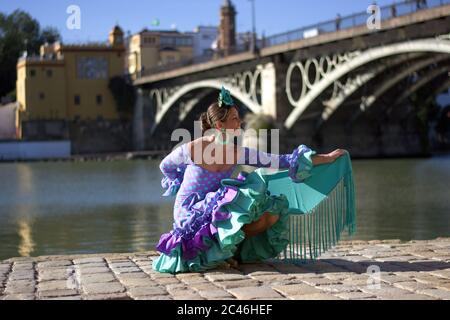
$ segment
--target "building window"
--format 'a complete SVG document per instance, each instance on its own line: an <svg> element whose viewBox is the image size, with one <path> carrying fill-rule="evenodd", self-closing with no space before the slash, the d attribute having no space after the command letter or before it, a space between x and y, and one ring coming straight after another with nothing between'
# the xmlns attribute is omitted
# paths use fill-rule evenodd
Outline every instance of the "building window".
<svg viewBox="0 0 450 320"><path fill-rule="evenodd" d="M97 95L96 97L96 101L97 105L102 105L103 99L102 100L102 95Z"/></svg>
<svg viewBox="0 0 450 320"><path fill-rule="evenodd" d="M30 76L33 77L36 75L36 70L32 69L30 71Z"/></svg>
<svg viewBox="0 0 450 320"><path fill-rule="evenodd" d="M45 94L42 92L39 93L39 98L40 100L44 100L45 98Z"/></svg>
<svg viewBox="0 0 450 320"><path fill-rule="evenodd" d="M52 77L53 73L52 70L48 70L46 71L47 77Z"/></svg>
<svg viewBox="0 0 450 320"><path fill-rule="evenodd" d="M81 104L81 100L80 95L75 95L74 98L74 103L75 105L79 105Z"/></svg>

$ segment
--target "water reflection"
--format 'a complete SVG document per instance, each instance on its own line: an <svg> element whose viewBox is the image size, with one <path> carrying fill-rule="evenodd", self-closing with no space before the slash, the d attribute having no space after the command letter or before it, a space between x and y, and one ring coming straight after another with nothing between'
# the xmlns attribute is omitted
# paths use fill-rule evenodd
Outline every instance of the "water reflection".
<svg viewBox="0 0 450 320"><path fill-rule="evenodd" d="M18 221L18 233L20 237L20 240L18 248L18 252L21 257L29 257L34 250L35 244L33 241L32 236L32 231L30 219L24 219Z"/></svg>
<svg viewBox="0 0 450 320"><path fill-rule="evenodd" d="M0 260L15 256L27 256L105 252L128 252L153 250L161 235L171 229L173 220L172 207L174 199L161 197L159 161L125 161L116 162L0 164L0 176L3 182L0 186ZM441 236L450 236L450 196L448 186L450 179L450 156L429 159L375 160L357 161L353 163L357 196L357 233L354 238L363 240L397 238L404 240L433 238Z"/></svg>

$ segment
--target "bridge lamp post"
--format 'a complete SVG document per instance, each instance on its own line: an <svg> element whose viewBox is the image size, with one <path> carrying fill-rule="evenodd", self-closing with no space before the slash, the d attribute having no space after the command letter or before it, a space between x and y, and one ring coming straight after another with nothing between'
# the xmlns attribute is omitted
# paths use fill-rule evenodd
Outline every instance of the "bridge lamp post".
<svg viewBox="0 0 450 320"><path fill-rule="evenodd" d="M247 0L251 2L252 6L252 30L251 49L254 54L255 53L257 49L256 42L256 29L255 7L255 0Z"/></svg>

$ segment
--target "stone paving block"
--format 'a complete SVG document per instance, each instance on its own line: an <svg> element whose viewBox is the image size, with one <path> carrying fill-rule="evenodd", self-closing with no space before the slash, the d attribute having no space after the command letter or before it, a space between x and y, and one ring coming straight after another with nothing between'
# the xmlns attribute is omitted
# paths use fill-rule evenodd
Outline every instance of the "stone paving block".
<svg viewBox="0 0 450 320"><path fill-rule="evenodd" d="M372 289L367 286L360 286L359 289L363 292L371 294L383 299L403 299L403 296L411 294L411 292L410 291L394 287L392 287L381 285L381 289Z"/></svg>
<svg viewBox="0 0 450 320"><path fill-rule="evenodd" d="M329 279L340 281L343 281L348 279L355 275L354 274L349 272L329 272L331 273L326 273L322 276L324 276Z"/></svg>
<svg viewBox="0 0 450 320"><path fill-rule="evenodd" d="M146 278L122 278L124 279L119 278L119 281L124 285L127 287L145 287L157 285L155 284L157 283L149 278L145 279Z"/></svg>
<svg viewBox="0 0 450 320"><path fill-rule="evenodd" d="M13 266L12 270L15 271L29 271L34 269L34 263L30 262L28 263L14 263Z"/></svg>
<svg viewBox="0 0 450 320"><path fill-rule="evenodd" d="M89 258L75 259L73 262L73 263L78 265L85 264L102 263L106 262L105 261L103 258L99 257L91 257Z"/></svg>
<svg viewBox="0 0 450 320"><path fill-rule="evenodd" d="M9 281L26 280L33 280L35 279L35 275L34 271L14 271L9 274Z"/></svg>
<svg viewBox="0 0 450 320"><path fill-rule="evenodd" d="M152 274L152 278L157 279L163 278L167 278L176 279L178 282L178 280L175 275L168 273L164 273L154 272L156 273Z"/></svg>
<svg viewBox="0 0 450 320"><path fill-rule="evenodd" d="M173 300L205 300L204 298L197 294L192 294L194 295L187 295L175 296L174 295Z"/></svg>
<svg viewBox="0 0 450 320"><path fill-rule="evenodd" d="M265 276L269 276L280 275L280 273L279 272L275 270L276 271L258 271L252 272L245 274L246 276L251 277Z"/></svg>
<svg viewBox="0 0 450 320"><path fill-rule="evenodd" d="M46 270L46 271L39 272L38 276L38 280L41 282L45 281L60 280L64 280L68 279L71 274L73 274L74 270L60 270L52 272L50 272Z"/></svg>
<svg viewBox="0 0 450 320"><path fill-rule="evenodd" d="M11 264L5 264L7 263L3 264L4 263L0 264L0 272L2 271L6 271L10 269L11 268Z"/></svg>
<svg viewBox="0 0 450 320"><path fill-rule="evenodd" d="M394 272L382 274L383 276L388 275L401 276L399 277L409 278L408 282L409 281L412 281L412 277L417 274L417 271L404 271L400 272Z"/></svg>
<svg viewBox="0 0 450 320"><path fill-rule="evenodd" d="M34 294L35 292L35 286L19 286L13 285L15 286L7 286L4 291L5 296L6 295L13 294Z"/></svg>
<svg viewBox="0 0 450 320"><path fill-rule="evenodd" d="M21 264L28 263L32 263L34 259L30 257L16 257L14 258L8 259L2 262L3 263L16 263Z"/></svg>
<svg viewBox="0 0 450 320"><path fill-rule="evenodd" d="M66 296L62 297L48 298L44 298L41 300L46 300L51 301L56 300L61 301L78 300L82 300L82 297L80 296Z"/></svg>
<svg viewBox="0 0 450 320"><path fill-rule="evenodd" d="M117 281L113 273L111 272L109 273L99 273L82 275L80 279L82 284L83 283L102 283L113 282Z"/></svg>
<svg viewBox="0 0 450 320"><path fill-rule="evenodd" d="M0 298L0 300L35 300L35 295L33 294L8 294Z"/></svg>
<svg viewBox="0 0 450 320"><path fill-rule="evenodd" d="M349 300L355 300L368 299L372 299L376 298L376 296L368 293L365 293L361 291L355 291L351 292L341 292L334 294L338 297L342 299Z"/></svg>
<svg viewBox="0 0 450 320"><path fill-rule="evenodd" d="M111 294L95 294L84 296L83 297L84 300L132 300L131 296L130 298L126 293L113 293Z"/></svg>
<svg viewBox="0 0 450 320"><path fill-rule="evenodd" d="M8 288L21 287L32 287L34 288L36 284L36 281L34 280L17 280L13 281L8 281L6 285L6 290L10 289Z"/></svg>
<svg viewBox="0 0 450 320"><path fill-rule="evenodd" d="M129 273L133 273L142 272L142 270L140 268L136 267L129 267L117 268L111 267L114 273L118 274Z"/></svg>
<svg viewBox="0 0 450 320"><path fill-rule="evenodd" d="M381 275L380 278L381 281L387 283L391 284L396 283L403 282L407 282L411 281L411 278L405 276L399 275L394 275L390 274L392 275Z"/></svg>
<svg viewBox="0 0 450 320"><path fill-rule="evenodd" d="M335 293L344 292L355 292L359 291L359 288L358 287L353 285L348 285L339 284L335 285L321 285L316 287L325 292Z"/></svg>
<svg viewBox="0 0 450 320"><path fill-rule="evenodd" d="M235 296L237 299L242 300L250 300L259 298L270 299L283 297L280 294L271 288L266 286L260 286L258 287L248 287L232 288L228 289L228 292Z"/></svg>
<svg viewBox="0 0 450 320"><path fill-rule="evenodd" d="M314 273L302 273L298 274L294 273L288 273L289 276L293 276L297 279L303 280L301 279L316 278L314 279L320 278L324 278L324 275L322 275Z"/></svg>
<svg viewBox="0 0 450 320"><path fill-rule="evenodd" d="M192 278L204 278L205 274L203 273L191 272L193 273L180 273L175 275L176 278L180 280L182 280Z"/></svg>
<svg viewBox="0 0 450 320"><path fill-rule="evenodd" d="M450 300L450 291L438 289L424 289L422 290L418 290L417 293L422 294L423 294L434 297L440 299L446 300Z"/></svg>
<svg viewBox="0 0 450 320"><path fill-rule="evenodd" d="M330 294L320 293L317 293L313 294L308 294L304 295L290 296L289 298L293 300L342 300L340 298Z"/></svg>
<svg viewBox="0 0 450 320"><path fill-rule="evenodd" d="M110 264L119 263L129 263L131 260L127 258L111 258L107 257L105 260Z"/></svg>
<svg viewBox="0 0 450 320"><path fill-rule="evenodd" d="M275 274L268 274L264 275L252 275L251 278L266 283L270 283L286 281L296 279L296 277L291 275Z"/></svg>
<svg viewBox="0 0 450 320"><path fill-rule="evenodd" d="M77 269L81 275L89 274L106 273L110 273L111 271L109 268L105 267L94 267L90 268L81 268Z"/></svg>
<svg viewBox="0 0 450 320"><path fill-rule="evenodd" d="M449 279L450 279L450 270L438 270L430 272L431 275L433 275L444 278Z"/></svg>
<svg viewBox="0 0 450 320"><path fill-rule="evenodd" d="M38 291L42 291L59 290L63 290L68 288L68 281L62 280L56 280L54 281L50 281L40 282L38 285Z"/></svg>
<svg viewBox="0 0 450 320"><path fill-rule="evenodd" d="M127 292L128 292L130 296L134 298L142 296L148 296L146 297L153 296L158 296L167 295L168 293L164 288L158 287L152 286L154 287L138 287L128 288Z"/></svg>
<svg viewBox="0 0 450 320"><path fill-rule="evenodd" d="M273 286L272 288L278 292L285 296L294 296L298 295L309 294L321 293L323 292L319 289L315 288L315 287L304 284L294 284L296 285L291 285Z"/></svg>
<svg viewBox="0 0 450 320"><path fill-rule="evenodd" d="M215 282L226 281L245 280L249 280L250 278L245 275L239 274L206 274L205 277L208 281Z"/></svg>
<svg viewBox="0 0 450 320"><path fill-rule="evenodd" d="M112 268L125 268L136 267L136 264L132 261L126 261L128 262L111 263L109 263L109 266Z"/></svg>
<svg viewBox="0 0 450 320"><path fill-rule="evenodd" d="M147 267L145 268L150 268L152 267L152 263L150 262L146 262L139 261L135 262L137 266L139 266L140 268Z"/></svg>
<svg viewBox="0 0 450 320"><path fill-rule="evenodd" d="M172 296L191 295L196 295L197 293L196 291L190 288L185 286L186 287L166 287L167 292Z"/></svg>
<svg viewBox="0 0 450 320"><path fill-rule="evenodd" d="M144 272L148 274L156 274L157 272L150 266L146 267L148 266L140 266L140 269Z"/></svg>
<svg viewBox="0 0 450 320"><path fill-rule="evenodd" d="M117 282L112 282L108 283L101 283L83 284L83 291L87 294L93 294L91 295L100 294L109 294L120 293L125 292L125 287L121 284Z"/></svg>
<svg viewBox="0 0 450 320"><path fill-rule="evenodd" d="M82 270L86 269L99 268L109 268L107 264L104 262L99 262L97 263L88 263L76 265L73 265L77 268Z"/></svg>
<svg viewBox="0 0 450 320"><path fill-rule="evenodd" d="M186 284L190 286L197 284L208 283L209 283L209 281L202 277L194 277L192 278L186 278L182 280L181 281Z"/></svg>
<svg viewBox="0 0 450 320"><path fill-rule="evenodd" d="M441 282L439 283L434 283L432 286L438 289L440 289L450 291L450 282Z"/></svg>
<svg viewBox="0 0 450 320"><path fill-rule="evenodd" d="M51 261L41 262L37 264L37 268L45 270L45 269L56 268L67 266L71 266L72 264L73 263L69 260L54 260L56 261Z"/></svg>
<svg viewBox="0 0 450 320"><path fill-rule="evenodd" d="M255 280L236 280L232 281L229 281L215 282L215 285L224 289L238 288L243 287L255 287L260 285L261 284L259 281Z"/></svg>
<svg viewBox="0 0 450 320"><path fill-rule="evenodd" d="M157 279L152 279L160 285L165 285L178 284L182 283L176 278L155 278Z"/></svg>
<svg viewBox="0 0 450 320"><path fill-rule="evenodd" d="M324 277L320 277L322 278L308 278L302 279L302 281L309 285L313 286L328 285L336 285L341 284L341 282L337 280L328 279Z"/></svg>
<svg viewBox="0 0 450 320"><path fill-rule="evenodd" d="M398 282L393 284L394 286L402 289L409 290L415 292L419 290L426 289L432 289L433 287L428 284L421 283L416 281L408 281L404 282Z"/></svg>
<svg viewBox="0 0 450 320"><path fill-rule="evenodd" d="M154 300L173 300L173 298L168 295L165 295L161 296L140 296L132 299L137 300L143 300L147 301Z"/></svg>
<svg viewBox="0 0 450 320"><path fill-rule="evenodd" d="M431 274L420 272L422 273L416 273L410 278L416 281L424 283L433 284L442 282L446 283L444 282L449 281L441 277L436 276Z"/></svg>
<svg viewBox="0 0 450 320"><path fill-rule="evenodd" d="M190 284L187 286L197 291L202 291L213 290L213 291L218 289L220 288L210 282L206 282L204 283L200 283Z"/></svg>
<svg viewBox="0 0 450 320"><path fill-rule="evenodd" d="M146 273L141 271L141 272L123 273L119 274L115 274L116 277L120 279L151 279L151 276Z"/></svg>
<svg viewBox="0 0 450 320"><path fill-rule="evenodd" d="M223 290L218 289L216 290L212 290L198 291L199 295L203 297L204 298L208 299L227 298L232 298L233 296L227 292Z"/></svg>
<svg viewBox="0 0 450 320"><path fill-rule="evenodd" d="M38 295L39 299L53 298L62 297L72 296L79 295L79 293L77 290L73 289L61 289L59 290L52 290L42 291L38 291Z"/></svg>

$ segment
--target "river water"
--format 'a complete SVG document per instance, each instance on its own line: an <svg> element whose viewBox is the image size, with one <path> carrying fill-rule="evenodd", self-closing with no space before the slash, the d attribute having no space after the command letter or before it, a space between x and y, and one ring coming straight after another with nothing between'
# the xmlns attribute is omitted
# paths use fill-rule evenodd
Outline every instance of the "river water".
<svg viewBox="0 0 450 320"><path fill-rule="evenodd" d="M30 163L0 163L0 260L18 256L29 256L84 253L131 252L153 250L161 234L171 230L173 198L163 198L160 184L161 174L158 168L159 161L136 160L109 162L52 162ZM430 239L442 236L450 236L450 155L423 159L355 160L353 164L357 201L357 232L353 238L362 240L379 239Z"/></svg>

